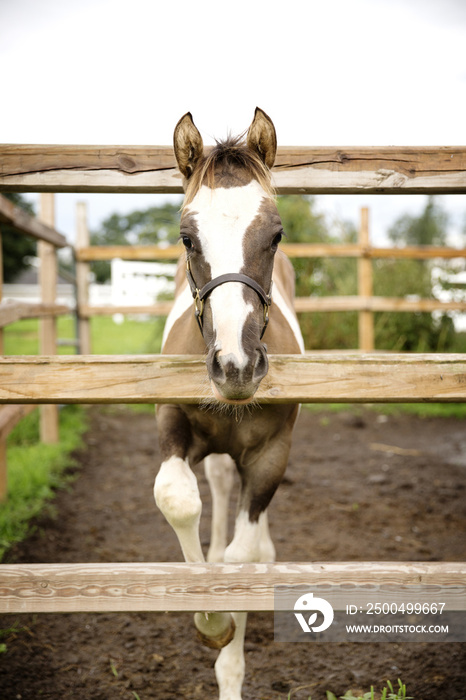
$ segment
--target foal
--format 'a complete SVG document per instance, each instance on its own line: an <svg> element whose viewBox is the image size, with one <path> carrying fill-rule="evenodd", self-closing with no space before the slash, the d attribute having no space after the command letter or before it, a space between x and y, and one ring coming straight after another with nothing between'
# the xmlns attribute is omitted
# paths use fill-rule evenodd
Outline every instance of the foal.
<svg viewBox="0 0 466 700"><path fill-rule="evenodd" d="M293 427L298 411L298 405L256 405L253 396L268 370L267 353L302 353L303 342L293 307L294 275L290 261L277 249L284 230L273 198L270 175L276 153L276 134L272 121L259 107L245 139L233 138L220 142L205 156L202 139L189 113L178 122L174 134L174 152L184 180L185 197L179 234L186 250L186 258L177 271L175 302L166 324L162 352L168 354L204 354L212 399L193 405L163 405L158 408L157 419L162 463L154 485L155 501L177 534L186 562L204 562L199 535L199 523L202 506L193 467L203 459L213 498L212 538L207 561L246 562L274 561L275 551L269 534L266 509L286 469ZM243 645L247 613L197 613L194 620L201 638L209 646L222 649L215 665L221 700L241 700L244 666ZM241 486L233 541L227 546L227 509L234 467L238 470Z"/></svg>

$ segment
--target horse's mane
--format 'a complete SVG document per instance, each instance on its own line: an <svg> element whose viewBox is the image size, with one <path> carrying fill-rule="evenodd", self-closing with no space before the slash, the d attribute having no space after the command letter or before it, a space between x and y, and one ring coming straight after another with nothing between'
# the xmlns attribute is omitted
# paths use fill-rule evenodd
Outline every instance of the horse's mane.
<svg viewBox="0 0 466 700"><path fill-rule="evenodd" d="M212 189L216 187L216 178L220 170L231 167L247 176L247 180L256 179L269 197L274 197L274 191L271 181L271 174L269 169L262 160L259 154L248 147L243 134L236 136L230 136L223 141L217 141L215 146L203 156L197 164L186 186L185 198L183 206L188 205L193 199L204 183Z"/></svg>

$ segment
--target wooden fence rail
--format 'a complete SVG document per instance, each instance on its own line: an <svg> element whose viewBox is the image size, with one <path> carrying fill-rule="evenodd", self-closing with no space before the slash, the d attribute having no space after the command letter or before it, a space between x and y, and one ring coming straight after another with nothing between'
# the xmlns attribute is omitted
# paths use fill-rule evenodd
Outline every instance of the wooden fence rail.
<svg viewBox="0 0 466 700"><path fill-rule="evenodd" d="M0 565L0 613L77 612L106 612L167 611L196 612L200 610L221 611L274 611L274 587L282 585L332 587L342 594L333 605L334 609L344 609L348 599L348 589L360 588L360 598L357 603L366 605L373 588L375 593L383 587L403 587L406 593L410 587L432 586L432 602L438 602L438 586L442 586L442 601L446 602L445 610L458 610L460 596L466 610L466 563L402 562L345 562L317 563L218 564L168 563L44 564ZM431 602L427 594L423 593L423 602Z"/></svg>
<svg viewBox="0 0 466 700"><path fill-rule="evenodd" d="M357 243L351 244L309 243L281 243L280 248L288 257L295 258L346 257L376 259L386 258L401 259L417 259L421 260L466 258L466 249L435 246L379 247L370 245L364 246ZM154 261L161 260L177 260L184 250L180 244L163 247L159 245L115 245L79 247L75 250L77 260L82 262L109 261L116 257L126 260Z"/></svg>
<svg viewBox="0 0 466 700"><path fill-rule="evenodd" d="M279 194L326 193L466 193L466 147L306 147L293 147L281 146L278 150L273 173L276 188ZM149 146L9 145L0 145L0 189L24 192L141 192L182 193L181 177L175 165L173 150L170 146Z"/></svg>
<svg viewBox="0 0 466 700"><path fill-rule="evenodd" d="M0 358L0 403L194 403L211 397L204 357L195 355L99 356L85 356L36 357L30 356ZM304 355L270 355L269 360L269 372L259 388L255 399L260 403L317 402L466 402L466 355L445 354L419 355L378 354L374 355L308 353Z"/></svg>

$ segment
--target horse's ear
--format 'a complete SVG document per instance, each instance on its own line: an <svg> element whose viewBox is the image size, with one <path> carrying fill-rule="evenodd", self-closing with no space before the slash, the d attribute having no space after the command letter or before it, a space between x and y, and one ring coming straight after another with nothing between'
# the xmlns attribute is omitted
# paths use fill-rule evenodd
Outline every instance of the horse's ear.
<svg viewBox="0 0 466 700"><path fill-rule="evenodd" d="M277 141L275 128L273 123L269 116L262 110L258 107L256 107L254 119L248 131L247 138L247 144L249 148L257 152L267 167L271 169L274 163L277 149Z"/></svg>
<svg viewBox="0 0 466 700"><path fill-rule="evenodd" d="M198 130L194 124L191 113L188 112L180 119L175 128L174 135L174 150L179 169L184 177L189 179L193 172L197 163L203 154L203 143L202 138Z"/></svg>

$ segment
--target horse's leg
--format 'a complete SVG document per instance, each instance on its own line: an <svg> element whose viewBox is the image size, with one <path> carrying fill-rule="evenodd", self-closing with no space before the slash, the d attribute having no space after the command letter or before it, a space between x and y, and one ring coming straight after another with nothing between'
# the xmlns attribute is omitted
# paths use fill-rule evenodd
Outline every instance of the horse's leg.
<svg viewBox="0 0 466 700"><path fill-rule="evenodd" d="M210 562L222 562L227 544L228 526L228 509L230 496L233 485L234 475L236 468L234 462L228 454L212 454L205 458L205 472L210 488L212 496L212 513L211 540L207 560Z"/></svg>
<svg viewBox="0 0 466 700"><path fill-rule="evenodd" d="M236 628L233 640L229 645L222 649L215 664L215 671L220 693L219 700L241 700L241 691L245 673L244 642L247 619L247 613L232 613ZM225 555L225 561L273 561L275 557L275 550L268 531L267 514L264 510L259 519L256 541L252 547L239 547L235 553L230 544ZM242 529L241 524L238 529Z"/></svg>
<svg viewBox="0 0 466 700"><path fill-rule="evenodd" d="M276 554L274 545L270 535L268 523L268 515L267 511L264 511L263 516L259 521L260 535L259 533L260 562L274 562Z"/></svg>
<svg viewBox="0 0 466 700"><path fill-rule="evenodd" d="M189 562L205 562L199 536L199 524L202 507L197 481L190 467L187 456L190 443L190 429L185 415L175 406L160 406L157 416L159 427L159 440L162 457L162 463L154 483L154 495L156 503L175 532L180 543L185 560ZM220 649L231 641L235 629L233 619L229 613L200 613L195 616L195 623L202 641L208 646Z"/></svg>
<svg viewBox="0 0 466 700"><path fill-rule="evenodd" d="M222 649L215 664L215 672L220 691L220 700L241 700L241 690L245 673L244 643L247 619L247 613L232 613L236 628L233 640L229 645ZM258 561L264 562L275 561L275 549L269 533L266 510L259 519L258 544L254 547L255 557L259 557ZM230 559L225 555L225 561L236 561L230 552Z"/></svg>
<svg viewBox="0 0 466 700"><path fill-rule="evenodd" d="M273 561L275 557L275 550L269 533L266 509L283 476L288 459L291 436L291 427L288 434L269 442L259 455L246 456L245 463L240 465L241 490L238 515L236 519L234 538L225 551L224 562L246 562ZM236 629L233 641L220 652L215 665L215 670L220 692L220 700L241 700L241 689L244 678L244 638L248 613L233 613Z"/></svg>
<svg viewBox="0 0 466 700"><path fill-rule="evenodd" d="M199 524L202 508L196 477L190 468L188 461L177 455L173 455L162 462L154 484L154 496L157 505L175 532L180 543L184 557L187 562L200 562L204 561L199 535Z"/></svg>

